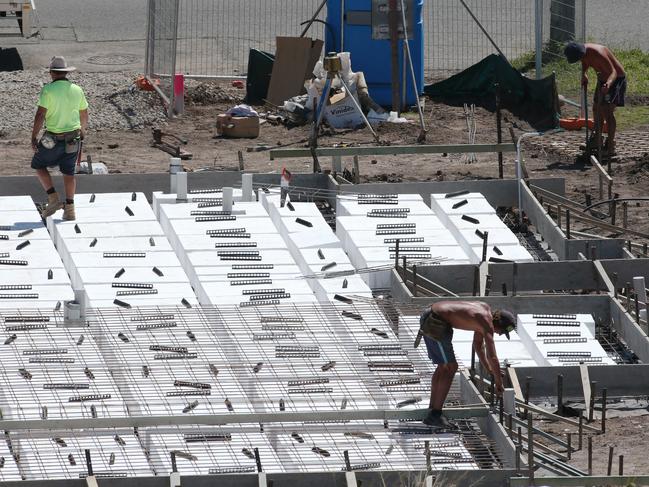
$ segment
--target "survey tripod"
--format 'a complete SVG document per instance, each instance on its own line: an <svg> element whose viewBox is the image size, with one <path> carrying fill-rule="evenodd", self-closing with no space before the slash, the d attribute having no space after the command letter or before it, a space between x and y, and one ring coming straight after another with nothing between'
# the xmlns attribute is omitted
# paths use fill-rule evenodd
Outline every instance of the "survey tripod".
<svg viewBox="0 0 649 487"><path fill-rule="evenodd" d="M325 83L322 94L314 112L314 122L309 144L313 160L313 172L321 172L321 169L316 152L319 132L331 88L334 80L337 78L351 98L355 109L358 112L367 128L370 130L377 143L379 142L379 137L364 114L358 101L351 91L348 85L340 73L342 69L342 62L339 56L334 52L330 52L324 59L323 66L327 74Z"/></svg>

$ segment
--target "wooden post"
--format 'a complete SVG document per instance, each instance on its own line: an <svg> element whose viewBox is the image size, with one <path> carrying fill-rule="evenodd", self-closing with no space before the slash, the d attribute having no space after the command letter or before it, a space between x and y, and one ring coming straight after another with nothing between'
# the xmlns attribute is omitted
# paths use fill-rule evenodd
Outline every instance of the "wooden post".
<svg viewBox="0 0 649 487"><path fill-rule="evenodd" d="M611 223L612 225L616 225L616 218L617 204L617 200L615 197L611 202L610 211Z"/></svg>
<svg viewBox="0 0 649 487"><path fill-rule="evenodd" d="M496 108L497 139L498 143L502 143L502 118L500 104L500 88L498 83L495 84ZM504 179L503 152L498 152L498 164L499 178Z"/></svg>
<svg viewBox="0 0 649 487"><path fill-rule="evenodd" d="M418 293L417 286L417 268L416 264L413 264L412 268L413 280L413 296L417 298Z"/></svg>
<svg viewBox="0 0 649 487"><path fill-rule="evenodd" d="M399 270L398 269L399 265L399 254L400 240L401 239L397 238L395 244L395 269Z"/></svg>
<svg viewBox="0 0 649 487"><path fill-rule="evenodd" d="M360 184L360 177L359 160L358 156L354 156L353 159L354 179L354 184Z"/></svg>
<svg viewBox="0 0 649 487"><path fill-rule="evenodd" d="M614 451L614 447L610 445L609 450L608 462L607 475L610 476L611 476L612 470L612 466Z"/></svg>
<svg viewBox="0 0 649 487"><path fill-rule="evenodd" d="M557 224L559 228L560 229L561 229L562 223L561 218L562 220L562 209L561 205L558 204L557 207Z"/></svg>
<svg viewBox="0 0 649 487"><path fill-rule="evenodd" d="M527 418L528 442L527 446L528 450L528 476L531 481L532 479L532 484L534 484L534 480L533 482L535 472L534 469L534 454L533 433L532 416L530 413Z"/></svg>
<svg viewBox="0 0 649 487"><path fill-rule="evenodd" d="M482 257L481 262L485 262L487 259L488 236L489 231L484 231L483 241L482 252Z"/></svg>
<svg viewBox="0 0 649 487"><path fill-rule="evenodd" d="M594 417L594 410L596 399L596 389L597 381L592 381L590 382L591 390L591 395L590 400L589 413L588 422L590 423L593 421Z"/></svg>
<svg viewBox="0 0 649 487"><path fill-rule="evenodd" d="M239 171L243 171L244 169L244 160L242 151L238 151L238 159Z"/></svg>
<svg viewBox="0 0 649 487"><path fill-rule="evenodd" d="M624 201L622 204L623 216L622 215L623 221L623 228L625 228L626 229L628 225L628 202Z"/></svg>
<svg viewBox="0 0 649 487"><path fill-rule="evenodd" d="M621 476L623 476L624 468L623 469L624 461L624 455L619 455L619 471L618 475Z"/></svg>
<svg viewBox="0 0 649 487"><path fill-rule="evenodd" d="M583 419L584 421L583 412L584 411L580 411L579 416L578 437L578 450L581 451L583 446Z"/></svg>
<svg viewBox="0 0 649 487"><path fill-rule="evenodd" d="M563 400L563 375L558 373L557 378L557 414L562 416L565 414Z"/></svg>
<svg viewBox="0 0 649 487"><path fill-rule="evenodd" d="M567 459L570 460L571 460L572 448L572 433L567 433Z"/></svg>
<svg viewBox="0 0 649 487"><path fill-rule="evenodd" d="M566 237L567 239L571 239L571 226L570 213L570 209L566 209Z"/></svg>
<svg viewBox="0 0 649 487"><path fill-rule="evenodd" d="M588 436L588 453L587 457L588 473L589 476L592 475L592 436Z"/></svg>

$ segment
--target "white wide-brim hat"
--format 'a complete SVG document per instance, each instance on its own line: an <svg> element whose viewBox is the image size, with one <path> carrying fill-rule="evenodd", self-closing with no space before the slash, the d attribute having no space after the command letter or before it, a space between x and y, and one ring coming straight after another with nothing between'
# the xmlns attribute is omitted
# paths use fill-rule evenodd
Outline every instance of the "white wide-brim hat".
<svg viewBox="0 0 649 487"><path fill-rule="evenodd" d="M50 71L67 72L75 71L77 67L68 66L66 61L63 56L53 56L50 63L49 68Z"/></svg>

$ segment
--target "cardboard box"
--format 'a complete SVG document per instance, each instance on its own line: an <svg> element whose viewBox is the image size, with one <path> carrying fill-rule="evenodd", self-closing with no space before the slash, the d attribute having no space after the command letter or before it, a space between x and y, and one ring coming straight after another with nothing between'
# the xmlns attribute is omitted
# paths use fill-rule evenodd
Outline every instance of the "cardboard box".
<svg viewBox="0 0 649 487"><path fill-rule="evenodd" d="M238 117L225 114L219 114L217 117L217 134L232 138L255 138L259 136L260 126L260 121L258 117Z"/></svg>
<svg viewBox="0 0 649 487"><path fill-rule="evenodd" d="M304 82L312 77L313 69L321 54L324 42L308 38L286 37L276 37L276 51L267 98L270 103L280 106L287 100L304 92Z"/></svg>

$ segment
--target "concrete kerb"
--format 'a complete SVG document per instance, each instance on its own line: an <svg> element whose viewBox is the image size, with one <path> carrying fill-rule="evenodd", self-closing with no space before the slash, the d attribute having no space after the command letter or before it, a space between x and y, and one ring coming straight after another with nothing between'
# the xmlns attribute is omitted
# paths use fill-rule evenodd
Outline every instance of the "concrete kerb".
<svg viewBox="0 0 649 487"><path fill-rule="evenodd" d="M496 485L507 485L508 480L513 474L513 470L459 470L434 472L436 479L443 485L469 485L477 487L490 487ZM331 487L345 485L345 473L341 472L277 473L266 473L268 485L290 485L294 487ZM355 474L364 487L376 487L389 485L418 486L422 485L425 472L409 471L360 471ZM182 485L197 487L212 487L216 484L220 487L260 487L258 474L221 474L217 476L211 475L196 476L192 475L182 476ZM101 478L99 484L103 487L166 487L170 485L168 476L162 475L156 477L120 478ZM40 487L44 485L51 487L84 487L88 485L85 479L69 479L61 480L4 482L3 487Z"/></svg>
<svg viewBox="0 0 649 487"><path fill-rule="evenodd" d="M649 282L649 259L611 259L613 260L592 261L574 260L570 261L518 263L515 287L517 292L526 293L540 293L544 291L576 291L589 290L601 292L608 292L607 282L622 288L627 282L632 282L634 277L644 277ZM473 291L475 265L463 264L465 265L443 266L435 265L418 267L417 271L419 275L444 287L457 294L471 295ZM504 284L510 294L514 286L514 263L488 263L488 272L492 279L491 294L500 294ZM393 292L407 299L412 297L410 292L406 292L399 274L394 273ZM600 274L597 269L598 264L603 270L605 274Z"/></svg>
<svg viewBox="0 0 649 487"><path fill-rule="evenodd" d="M649 395L649 364L638 364L626 365L604 366L598 365L588 366L588 374L591 381L596 381L598 394L603 388L607 388L607 397L611 399L621 397L645 396ZM519 378L531 377L530 398L532 400L555 398L557 393L557 374L563 374L563 395L564 399L580 401L584 401L583 390L579 366L564 366L560 368L552 367L514 367Z"/></svg>

